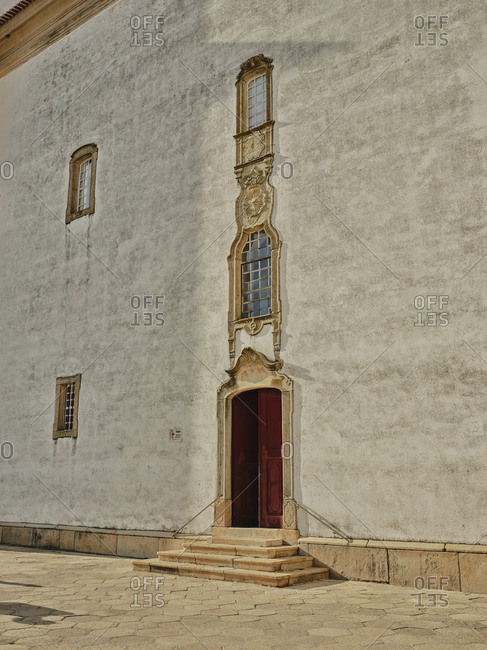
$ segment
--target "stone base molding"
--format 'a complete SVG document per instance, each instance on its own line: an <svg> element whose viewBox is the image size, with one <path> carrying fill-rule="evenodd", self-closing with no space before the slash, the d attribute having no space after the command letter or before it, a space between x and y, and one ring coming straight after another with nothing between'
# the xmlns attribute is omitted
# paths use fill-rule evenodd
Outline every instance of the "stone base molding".
<svg viewBox="0 0 487 650"><path fill-rule="evenodd" d="M369 540L346 540L338 538L301 537L297 542L302 552L311 556L330 569L330 578L380 582L411 588L419 592L451 590L478 593L487 593L487 545L479 545ZM184 540L210 541L211 535L195 535L183 534L173 537L171 532L131 530L103 529L69 526L22 523L0 523L0 544L8 545L145 559L157 556L157 552L182 549ZM298 530L281 531L286 542L295 544Z"/></svg>
<svg viewBox="0 0 487 650"><path fill-rule="evenodd" d="M179 535L173 538L171 532L128 530L103 529L69 526L54 526L43 524L7 523L0 523L0 544L5 545L24 546L28 547L106 555L134 558L148 558L157 556L158 551L182 549L184 540L195 539L202 541L208 540L211 536L205 535Z"/></svg>
<svg viewBox="0 0 487 650"><path fill-rule="evenodd" d="M369 540L346 540L337 538L303 537L298 542L302 550L330 568L330 577L364 581L384 582L392 585L409 587L419 592L451 590L479 593L487 593L487 546L480 545Z"/></svg>

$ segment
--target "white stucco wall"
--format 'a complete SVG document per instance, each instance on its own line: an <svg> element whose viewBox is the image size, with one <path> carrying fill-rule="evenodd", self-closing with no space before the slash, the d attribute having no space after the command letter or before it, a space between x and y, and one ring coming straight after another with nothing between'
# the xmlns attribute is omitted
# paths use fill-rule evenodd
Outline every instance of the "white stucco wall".
<svg viewBox="0 0 487 650"><path fill-rule="evenodd" d="M0 520L107 527L175 530L216 496L217 446L216 393L229 365L227 339L228 280L227 257L235 231L235 80L241 62L260 52L274 59L275 176L276 202L274 221L282 239L283 371L295 381L295 497L349 536L475 543L485 531L486 365L487 349L484 331L486 260L461 277L484 254L487 236L485 155L487 116L486 32L481 1L440 3L435 11L419 2L296 2L178 1L135 2L122 0L0 81L0 159L14 162L15 179L0 182L1 380L0 439L14 442L14 459L0 461ZM95 214L65 226L69 158L75 149L92 141L99 146ZM78 439L52 440L55 377L82 372ZM132 47L131 15L165 15L164 47ZM448 327L415 327L415 295L448 295ZM415 15L448 15L448 47L416 47ZM165 295L163 327L132 327L131 295ZM329 536L328 528L300 513L301 532ZM240 340L270 355L269 335ZM210 509L187 529L201 533L213 518ZM278 170L285 159L293 164L294 178L283 180ZM182 426L183 442L168 442L168 431Z"/></svg>
<svg viewBox="0 0 487 650"><path fill-rule="evenodd" d="M1 15L5 13L10 9L17 4L15 1L11 0L0 0L0 15Z"/></svg>

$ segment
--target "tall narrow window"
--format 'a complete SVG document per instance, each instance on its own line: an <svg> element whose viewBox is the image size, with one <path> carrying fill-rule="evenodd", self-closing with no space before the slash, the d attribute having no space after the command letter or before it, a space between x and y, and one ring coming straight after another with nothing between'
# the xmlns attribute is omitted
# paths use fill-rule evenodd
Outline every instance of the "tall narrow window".
<svg viewBox="0 0 487 650"><path fill-rule="evenodd" d="M77 437L78 427L78 409L81 374L69 377L57 378L56 385L55 419L54 423L53 438L56 439L62 437Z"/></svg>
<svg viewBox="0 0 487 650"><path fill-rule="evenodd" d="M81 163L79 170L78 199L77 211L83 210L89 207L89 200L91 181L91 177L92 159L90 158Z"/></svg>
<svg viewBox="0 0 487 650"><path fill-rule="evenodd" d="M63 419L63 423L62 429L66 431L72 431L73 427L74 411L74 404L75 396L76 392L74 383L70 383L65 386L64 399Z"/></svg>
<svg viewBox="0 0 487 650"><path fill-rule="evenodd" d="M241 278L242 286L241 297L242 301L241 318L251 318L271 314L271 241L264 229L250 234L242 252Z"/></svg>
<svg viewBox="0 0 487 650"><path fill-rule="evenodd" d="M69 223L75 219L93 213L95 209L95 189L96 169L98 150L96 144L90 144L82 147L73 153L70 161L68 203L66 214L66 223Z"/></svg>
<svg viewBox="0 0 487 650"><path fill-rule="evenodd" d="M247 128L250 129L262 125L266 120L266 74L259 74L251 79L247 85Z"/></svg>

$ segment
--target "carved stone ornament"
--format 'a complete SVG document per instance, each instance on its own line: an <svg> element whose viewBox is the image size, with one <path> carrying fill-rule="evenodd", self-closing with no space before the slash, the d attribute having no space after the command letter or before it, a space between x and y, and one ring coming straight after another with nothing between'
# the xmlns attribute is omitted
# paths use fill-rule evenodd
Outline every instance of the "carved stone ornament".
<svg viewBox="0 0 487 650"><path fill-rule="evenodd" d="M244 326L244 330L247 334L252 335L256 335L263 329L264 323L262 319L257 320L253 318L246 322Z"/></svg>
<svg viewBox="0 0 487 650"><path fill-rule="evenodd" d="M260 161L266 157L272 155L273 151L273 122L271 121L266 124L248 133L234 135L236 142L236 163L237 167L242 166L248 163Z"/></svg>
<svg viewBox="0 0 487 650"><path fill-rule="evenodd" d="M264 67L272 69L272 59L266 57L262 54L260 54L255 56L248 59L248 60L241 64L239 73L237 77L237 85L242 79L242 78L250 72L251 73L259 68Z"/></svg>
<svg viewBox="0 0 487 650"><path fill-rule="evenodd" d="M268 173L263 169L253 167L249 174L242 176L241 183L241 195L237 201L238 217L241 221L244 229L250 229L262 225L265 221L270 219L273 201L273 189L268 182Z"/></svg>
<svg viewBox="0 0 487 650"><path fill-rule="evenodd" d="M282 369L283 364L282 360L275 361L271 361L263 354L247 346L242 352L234 366L226 371L232 379L238 376L247 379L251 378L255 381L255 375L270 373L275 373ZM227 385L228 386L232 385L231 380Z"/></svg>
<svg viewBox="0 0 487 650"><path fill-rule="evenodd" d="M244 139L242 144L243 148L243 158L242 162L248 162L256 159L262 156L265 152L266 148L266 144L265 140L261 138L258 134L251 134Z"/></svg>
<svg viewBox="0 0 487 650"><path fill-rule="evenodd" d="M252 186L246 190L242 203L242 214L251 227L256 224L258 216L261 214L268 200L268 194L262 186Z"/></svg>
<svg viewBox="0 0 487 650"><path fill-rule="evenodd" d="M297 510L296 503L293 499L288 497L284 497L283 508L283 527L289 529L297 529Z"/></svg>

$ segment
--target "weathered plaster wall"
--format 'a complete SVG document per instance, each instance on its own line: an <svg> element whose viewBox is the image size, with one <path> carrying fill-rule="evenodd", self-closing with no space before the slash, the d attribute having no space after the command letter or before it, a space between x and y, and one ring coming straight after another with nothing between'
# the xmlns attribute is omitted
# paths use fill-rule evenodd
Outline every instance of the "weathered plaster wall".
<svg viewBox="0 0 487 650"><path fill-rule="evenodd" d="M1 439L15 443L15 458L0 461L1 520L140 529L175 529L216 497L216 392L228 363L227 328L228 275L226 259L234 233L234 81L241 62L260 52L274 59L274 105L276 124L275 224L282 238L283 371L295 381L295 496L350 537L475 543L484 533L486 404L484 318L485 259L462 277L486 251L485 158L487 111L487 66L482 2L438 2L433 9L421 2L249 2L134 2L122 0L0 81L0 158L15 163L15 179L0 182L1 364ZM94 141L99 149L95 215L64 225L69 157L75 148ZM55 378L82 371L78 440L52 440ZM131 15L165 14L165 47L132 47ZM448 327L415 327L415 295L449 295ZM164 327L132 327L131 296L165 294ZM416 47L415 15L449 15L447 47ZM330 530L302 513L299 520L302 533L330 536ZM239 343L270 353L268 333ZM211 509L188 528L201 533L211 522ZM285 159L293 164L293 179L282 179L278 170ZM184 441L169 443L168 430L181 425Z"/></svg>
<svg viewBox="0 0 487 650"><path fill-rule="evenodd" d="M0 14L4 14L5 13L14 6L17 4L14 0L0 0Z"/></svg>

